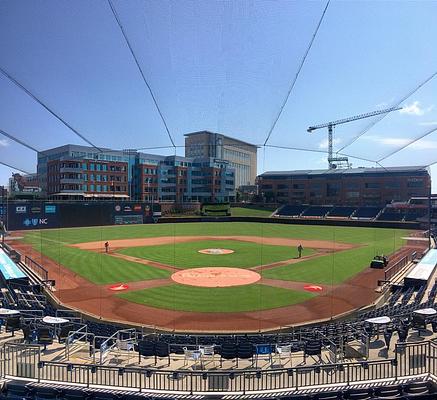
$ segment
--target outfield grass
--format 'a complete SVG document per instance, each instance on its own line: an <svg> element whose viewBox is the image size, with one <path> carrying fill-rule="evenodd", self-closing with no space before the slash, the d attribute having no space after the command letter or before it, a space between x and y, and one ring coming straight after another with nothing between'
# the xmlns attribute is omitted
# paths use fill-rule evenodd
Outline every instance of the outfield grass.
<svg viewBox="0 0 437 400"><path fill-rule="evenodd" d="M88 280L97 284L106 284L165 278L170 277L170 272L149 266L128 261L116 258L103 253L97 253L64 246L37 242L33 242L32 239L28 239L35 249L41 253L49 257L56 262L61 264L71 270Z"/></svg>
<svg viewBox="0 0 437 400"><path fill-rule="evenodd" d="M394 237L377 231L373 242L363 243L364 246L350 250L343 251L331 254L320 258L316 258L285 266L278 267L262 271L262 275L267 278L325 284L338 284L352 277L369 266L370 262L375 255L380 254L390 254L394 248L400 247L403 242L402 238L402 231L396 231Z"/></svg>
<svg viewBox="0 0 437 400"><path fill-rule="evenodd" d="M264 217L268 217L274 212L271 210L267 210L263 208L256 208L235 207L231 208L231 215L234 216L247 216Z"/></svg>
<svg viewBox="0 0 437 400"><path fill-rule="evenodd" d="M212 267L232 267L247 268L259 265L267 264L297 257L297 248L273 245L261 245L256 243L226 240L201 240L195 242L168 244L168 245L133 247L119 250L118 253L163 263L181 268ZM221 248L235 250L233 254L211 255L198 253L198 250L208 248ZM309 255L314 253L314 250L305 248L302 255Z"/></svg>
<svg viewBox="0 0 437 400"><path fill-rule="evenodd" d="M397 236L407 236L409 231L378 228L367 228L307 225L294 225L270 223L220 222L202 223L184 223L162 224L132 225L97 227L54 229L27 232L25 235L26 239L32 238L36 241L43 241L48 243L65 243L69 244L94 241L102 241L120 239L167 236L212 235L252 235L270 237L278 237L335 241L360 244L377 242L381 236L393 237L397 231Z"/></svg>
<svg viewBox="0 0 437 400"><path fill-rule="evenodd" d="M334 241L361 245L361 247L327 256L263 272L264 276L279 279L326 283L338 283L354 275L367 267L371 258L376 254L388 254L393 252L403 244L402 236L408 236L408 231L391 229L273 224L225 222L226 223L183 223L77 228L43 230L27 232L24 240L32 245L36 250L58 262L94 283L111 283L168 277L169 273L155 268L107 256L66 246L68 244L95 241L103 241L116 239L170 236L199 235L205 236L230 235L246 235ZM212 259L226 256L206 256ZM174 257L171 249L168 257ZM334 275L331 273L334 264Z"/></svg>
<svg viewBox="0 0 437 400"><path fill-rule="evenodd" d="M260 284L222 288L205 288L174 284L155 288L129 292L116 295L121 298L136 303L163 309L198 312L243 312L277 308L305 301L315 296L313 293L278 288Z"/></svg>

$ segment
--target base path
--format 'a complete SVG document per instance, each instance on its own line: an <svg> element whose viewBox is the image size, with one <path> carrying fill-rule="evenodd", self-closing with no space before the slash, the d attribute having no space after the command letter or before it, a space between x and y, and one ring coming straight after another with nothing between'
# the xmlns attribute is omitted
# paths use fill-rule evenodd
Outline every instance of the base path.
<svg viewBox="0 0 437 400"><path fill-rule="evenodd" d="M45 267L49 273L49 279L56 279L56 290L55 295L59 301L67 306L92 315L99 319L129 323L169 331L206 332L255 332L263 330L273 330L328 318L371 304L379 295L374 290L378 279L383 279L385 271L378 269L366 269L351 279L337 286L324 285L321 294L305 302L280 308L259 311L232 313L206 313L177 311L169 309L159 309L127 301L116 296L116 292L109 290L109 285L98 285L88 281L60 264L36 252L30 245L15 240L7 242L23 255L28 255ZM217 236L215 237L171 237L128 240L137 246L201 240L245 240L260 243L296 246L300 243L305 247L341 250L354 247L346 244L327 242L271 238L262 238L250 236ZM172 283L171 279L159 279L150 281L132 282L118 282L128 285L128 290L156 287ZM262 279L258 282L280 287L299 289L309 283L301 283ZM390 256L390 263L394 262L408 251L418 250L426 247L426 243L417 240L414 247L404 247L396 255ZM104 250L104 242L94 242L94 245L86 244L89 250ZM115 246L126 247L126 240L111 241L111 249ZM170 288L169 299L173 295Z"/></svg>
<svg viewBox="0 0 437 400"><path fill-rule="evenodd" d="M111 251L115 249L134 247L164 245L197 241L214 240L232 240L270 245L276 245L292 247L296 247L300 244L304 247L319 249L342 250L350 249L356 247L355 245L337 242L316 240L307 240L291 239L270 237L248 236L165 236L161 237L144 238L126 239L111 240L109 243ZM100 251L105 251L105 241L99 241L73 244L69 246L85 250Z"/></svg>

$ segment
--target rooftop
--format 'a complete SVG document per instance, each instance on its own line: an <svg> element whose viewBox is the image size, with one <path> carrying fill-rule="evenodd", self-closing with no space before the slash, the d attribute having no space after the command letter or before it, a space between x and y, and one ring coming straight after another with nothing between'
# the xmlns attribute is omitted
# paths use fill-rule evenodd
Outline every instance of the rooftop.
<svg viewBox="0 0 437 400"><path fill-rule="evenodd" d="M260 175L260 176L295 175L331 175L346 174L351 175L358 174L381 173L404 172L423 172L428 171L427 166L401 166L399 167L376 167L364 168L334 169L305 170L276 171L267 171Z"/></svg>
<svg viewBox="0 0 437 400"><path fill-rule="evenodd" d="M260 147L260 146L247 142L241 140L236 138L219 133L209 131L205 130L206 131L201 131L193 132L185 134L183 135L187 137L192 136L203 134L214 135L219 135L225 138L235 141L239 142L246 145L251 146L258 148Z"/></svg>

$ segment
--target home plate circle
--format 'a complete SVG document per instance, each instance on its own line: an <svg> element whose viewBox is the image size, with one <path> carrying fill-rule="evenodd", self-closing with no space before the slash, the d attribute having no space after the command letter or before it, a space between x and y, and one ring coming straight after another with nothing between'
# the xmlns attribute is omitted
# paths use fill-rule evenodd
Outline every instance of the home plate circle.
<svg viewBox="0 0 437 400"><path fill-rule="evenodd" d="M199 253L211 255L219 255L230 254L234 253L234 250L229 249L215 248L210 248L206 249L198 250Z"/></svg>
<svg viewBox="0 0 437 400"><path fill-rule="evenodd" d="M206 267L204 268L197 268L178 271L171 276L171 279L176 282L181 284L202 287L226 287L252 284L260 280L261 276L257 272L238 268L216 267Z"/></svg>

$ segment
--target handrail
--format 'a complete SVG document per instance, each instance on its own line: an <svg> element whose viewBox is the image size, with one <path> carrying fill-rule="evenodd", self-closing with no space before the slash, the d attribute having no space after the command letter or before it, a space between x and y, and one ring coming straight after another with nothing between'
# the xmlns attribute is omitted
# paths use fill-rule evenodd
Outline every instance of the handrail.
<svg viewBox="0 0 437 400"><path fill-rule="evenodd" d="M24 264L36 273L43 281L47 281L48 279L48 271L38 263L30 257L26 255L24 258Z"/></svg>
<svg viewBox="0 0 437 400"><path fill-rule="evenodd" d="M117 346L117 343L120 339L120 335L125 333L134 334L134 339L136 339L136 332L137 334L136 328L127 328L129 329L124 329L116 331L114 334L109 337L103 342L100 345L100 349L99 364L103 364L105 356L105 354L113 349ZM114 341L114 343L110 344L109 345L110 341ZM102 352L102 348L104 349ZM94 336L97 337L99 336Z"/></svg>
<svg viewBox="0 0 437 400"><path fill-rule="evenodd" d="M78 329L74 331L70 331L66 339L66 345L65 350L66 358L69 359L70 355L70 348L72 344L83 339L87 340L88 336L91 335L94 337L94 334L88 332L88 325L84 325ZM76 334L79 334L79 337L75 337Z"/></svg>
<svg viewBox="0 0 437 400"><path fill-rule="evenodd" d="M396 345L395 356L388 359L299 366L289 368L225 370L164 370L136 367L70 363L55 361L40 361L40 347L25 344L5 343L0 349L0 357L4 362L0 377L33 378L40 382L64 382L96 387L107 386L140 390L176 392L183 393L231 392L235 394L245 394L253 392L276 392L285 390L291 391L310 386L349 385L354 382L368 382L378 380L396 380L400 378L436 375L437 363L437 344L435 340ZM416 358L423 361L419 362L411 361ZM30 353L22 350L29 349ZM24 364L28 365L24 371Z"/></svg>

